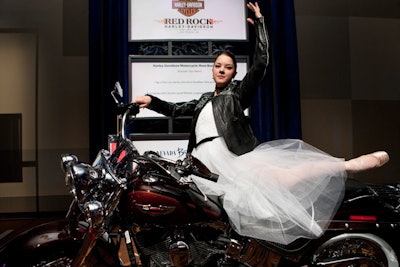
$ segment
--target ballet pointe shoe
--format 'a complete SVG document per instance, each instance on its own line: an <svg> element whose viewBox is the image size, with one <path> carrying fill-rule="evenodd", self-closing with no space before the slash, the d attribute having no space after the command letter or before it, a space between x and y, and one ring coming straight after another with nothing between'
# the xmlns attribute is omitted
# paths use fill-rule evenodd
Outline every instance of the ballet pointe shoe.
<svg viewBox="0 0 400 267"><path fill-rule="evenodd" d="M364 171L371 169L380 167L387 163L389 160L389 156L387 152L383 151L378 151L373 153L365 155L346 161L345 164L346 171L353 173Z"/></svg>
<svg viewBox="0 0 400 267"><path fill-rule="evenodd" d="M384 151L378 151L371 154L371 155L375 157L378 161L378 163L376 167L380 167L387 163L389 160L390 159L388 153Z"/></svg>

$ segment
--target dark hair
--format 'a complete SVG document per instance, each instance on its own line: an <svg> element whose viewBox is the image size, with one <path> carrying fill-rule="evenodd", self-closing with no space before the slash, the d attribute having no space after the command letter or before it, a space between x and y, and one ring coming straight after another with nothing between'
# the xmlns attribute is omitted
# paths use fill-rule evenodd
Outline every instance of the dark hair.
<svg viewBox="0 0 400 267"><path fill-rule="evenodd" d="M235 71L237 70L237 62L236 57L233 52L232 52L228 50L225 50L221 52L215 57L215 61L219 56L224 55L225 55L231 58L233 62Z"/></svg>

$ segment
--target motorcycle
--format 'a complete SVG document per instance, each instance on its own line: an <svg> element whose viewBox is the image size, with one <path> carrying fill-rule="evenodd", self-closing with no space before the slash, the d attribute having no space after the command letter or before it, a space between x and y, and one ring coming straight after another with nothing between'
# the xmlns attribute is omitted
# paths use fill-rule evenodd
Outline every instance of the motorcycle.
<svg viewBox="0 0 400 267"><path fill-rule="evenodd" d="M104 149L99 152L93 164L81 163L76 156L68 154L61 157L62 168L65 173L65 180L73 199L65 218L38 225L11 240L0 249L0 266L6 267L17 266L53 266L133 266L137 267L230 266L274 267L295 266L326 266L335 267L354 266L399 267L398 258L400 254L400 184L364 184L352 179L348 180L345 196L341 205L322 236L316 239L299 238L291 244L285 245L238 235L232 228L218 197L203 195L192 180L193 175L216 182L219 176L212 173L198 159L189 155L183 160L169 160L150 150L140 154L128 134L128 125L134 121L139 109L136 104L124 104L122 100L122 90L117 82L112 94L120 113L121 127L113 151Z"/></svg>

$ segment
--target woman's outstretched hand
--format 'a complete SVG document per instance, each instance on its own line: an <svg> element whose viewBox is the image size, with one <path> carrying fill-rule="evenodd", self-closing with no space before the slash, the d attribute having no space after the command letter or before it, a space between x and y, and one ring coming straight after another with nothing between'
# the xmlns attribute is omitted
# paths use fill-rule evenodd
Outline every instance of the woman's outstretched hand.
<svg viewBox="0 0 400 267"><path fill-rule="evenodd" d="M150 104L152 100L150 96L144 95L146 96L139 96L135 98L132 102L135 103L139 104L140 109L141 108L145 108Z"/></svg>
<svg viewBox="0 0 400 267"><path fill-rule="evenodd" d="M253 5L253 3L249 2L248 4L247 2L247 7L252 11L254 12L256 18L258 18L262 17L262 15L260 11L260 8L257 2L256 1ZM247 18L247 21L252 24L254 24L254 20L250 18Z"/></svg>

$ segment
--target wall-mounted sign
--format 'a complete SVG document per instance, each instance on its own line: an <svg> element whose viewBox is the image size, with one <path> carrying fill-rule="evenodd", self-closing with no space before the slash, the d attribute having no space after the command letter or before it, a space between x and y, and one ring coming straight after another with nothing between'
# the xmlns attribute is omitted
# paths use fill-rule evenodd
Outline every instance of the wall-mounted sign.
<svg viewBox="0 0 400 267"><path fill-rule="evenodd" d="M247 26L246 19L247 11L244 0L129 0L129 41L147 41L151 40L155 41L170 40L247 40Z"/></svg>

